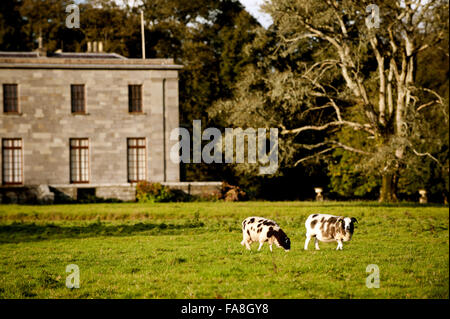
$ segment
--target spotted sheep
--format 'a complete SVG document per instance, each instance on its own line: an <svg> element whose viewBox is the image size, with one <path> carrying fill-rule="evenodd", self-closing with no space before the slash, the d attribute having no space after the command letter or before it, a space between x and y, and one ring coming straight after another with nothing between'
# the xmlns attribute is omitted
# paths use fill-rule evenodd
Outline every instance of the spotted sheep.
<svg viewBox="0 0 450 319"><path fill-rule="evenodd" d="M336 216L325 214L312 214L307 219L305 223L306 231L306 238L304 248L306 251L308 248L308 244L313 236L315 239L315 249L319 251L318 241L329 242L337 241L338 245L336 250L343 250L343 242L350 241L354 231L354 223L357 223L356 218L345 217L341 216Z"/></svg>
<svg viewBox="0 0 450 319"><path fill-rule="evenodd" d="M254 242L259 242L259 246L258 251L263 247L264 242L268 242L270 250L271 252L273 243L282 248L286 251L290 251L290 240L284 232L278 225L275 221L261 217L247 217L242 223L243 239L241 245L245 245L248 250L251 250L250 244Z"/></svg>

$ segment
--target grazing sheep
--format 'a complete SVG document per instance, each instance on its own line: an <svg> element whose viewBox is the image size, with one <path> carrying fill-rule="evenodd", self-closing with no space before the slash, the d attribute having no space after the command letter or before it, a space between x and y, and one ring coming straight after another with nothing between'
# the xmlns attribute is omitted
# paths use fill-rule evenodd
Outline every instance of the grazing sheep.
<svg viewBox="0 0 450 319"><path fill-rule="evenodd" d="M263 244L267 241L271 252L273 243L282 248L286 251L290 251L290 240L280 227L279 227L275 221L271 220L261 217L247 217L242 223L243 239L240 245L245 245L248 250L251 250L250 244L254 242L259 242L259 246L258 251L260 250Z"/></svg>
<svg viewBox="0 0 450 319"><path fill-rule="evenodd" d="M306 231L306 239L304 249L307 250L310 239L313 237L315 238L315 249L319 250L318 241L329 242L337 241L338 245L337 250L343 250L343 242L350 241L354 231L354 223L357 223L356 218L345 217L341 216L336 216L325 214L312 214L307 219L305 223Z"/></svg>

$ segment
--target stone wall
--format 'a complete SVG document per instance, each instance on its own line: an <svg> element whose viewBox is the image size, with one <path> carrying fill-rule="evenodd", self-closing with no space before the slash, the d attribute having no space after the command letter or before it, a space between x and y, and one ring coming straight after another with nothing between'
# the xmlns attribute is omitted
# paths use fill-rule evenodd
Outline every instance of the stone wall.
<svg viewBox="0 0 450 319"><path fill-rule="evenodd" d="M65 185L52 185L51 188L54 192L59 193L59 198L66 196L71 199L75 200L79 199L78 196L80 190L87 189L93 189L96 197L106 199L116 199L124 201L135 201L136 197L136 190L135 185L127 184L120 185L87 185L83 186Z"/></svg>
<svg viewBox="0 0 450 319"><path fill-rule="evenodd" d="M136 186L127 183L118 185L98 185L94 184L88 185L32 185L17 187L6 187L0 188L0 203L37 204L50 204L54 202L62 202L74 200L79 200L78 195L81 190L86 189L93 190L96 197L106 199L117 199L123 201L136 201ZM163 182L162 184L172 189L181 190L187 194L201 196L208 196L220 193L222 186L222 182Z"/></svg>
<svg viewBox="0 0 450 319"><path fill-rule="evenodd" d="M173 189L181 190L190 195L194 195L205 196L216 194L220 194L222 187L222 182L165 182L167 183L162 183L163 185Z"/></svg>

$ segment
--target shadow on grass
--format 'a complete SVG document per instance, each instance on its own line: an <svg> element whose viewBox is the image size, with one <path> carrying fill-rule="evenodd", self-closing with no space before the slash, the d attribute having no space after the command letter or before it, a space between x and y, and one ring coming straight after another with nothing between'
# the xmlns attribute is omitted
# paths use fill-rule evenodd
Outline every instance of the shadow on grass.
<svg viewBox="0 0 450 319"><path fill-rule="evenodd" d="M101 236L128 236L139 233L145 232L149 232L149 235L161 235L168 234L170 230L178 230L200 228L204 226L204 223L199 221L189 221L182 224L150 223L124 224L110 225L99 222L92 223L87 225L65 226L56 225L52 223L43 224L27 223L21 223L15 222L8 225L0 225L0 243L14 243L36 241L65 238L81 238Z"/></svg>

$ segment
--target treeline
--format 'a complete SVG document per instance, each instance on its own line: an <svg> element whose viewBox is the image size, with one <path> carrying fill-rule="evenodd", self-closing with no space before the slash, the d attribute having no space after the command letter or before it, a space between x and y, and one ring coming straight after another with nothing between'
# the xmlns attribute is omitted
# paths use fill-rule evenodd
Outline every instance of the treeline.
<svg viewBox="0 0 450 319"><path fill-rule="evenodd" d="M418 189L427 189L430 201L442 202L448 195L449 186L448 173L448 1L437 1L430 5L421 7L423 14L409 10L423 19L419 29L409 29L414 42L425 44L412 56L414 87L429 90L410 93L404 121L409 130L400 138L396 133L395 115L392 122L385 122L377 109L380 97L379 76L384 73L389 78L390 66L402 67L403 41L402 24L390 29L384 26L375 36L364 27L364 2L353 0L339 2L322 0L299 1L273 0L265 7L275 22L267 29L262 28L237 0L146 0L141 2L125 1L119 6L114 1L88 0L78 3L80 11L80 28L68 29L65 24L67 7L73 1L53 0L3 0L0 4L0 51L31 51L37 48L39 35L48 51L85 52L89 41L102 41L104 51L118 53L130 58L141 58L140 10L145 14L146 58L173 58L185 67L180 73L180 124L191 131L193 119L202 120L202 127L278 127L280 132L280 166L276 175L258 176L253 165L197 164L182 164L182 179L187 180L222 180L241 187L249 197L273 200L314 198L314 187L323 187L326 198L339 199L364 198L389 200L418 200ZM384 24L407 8L392 5L390 1L376 1L384 15ZM362 99L348 88L353 76L365 89L366 99ZM355 66L347 79L341 67L354 62ZM356 123L353 128L332 124L344 117L347 123ZM340 46L350 49L348 57L339 56L336 49ZM310 126L327 126L324 130L294 130ZM392 95L396 98L402 87L393 85ZM363 130L354 130L359 125L374 133L371 137ZM380 119L370 122L367 118L371 113ZM377 50L384 59L380 68ZM326 39L335 39L338 46L334 46ZM399 49L392 51L392 43L396 43ZM340 4L345 10L336 10Z"/></svg>

